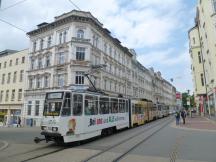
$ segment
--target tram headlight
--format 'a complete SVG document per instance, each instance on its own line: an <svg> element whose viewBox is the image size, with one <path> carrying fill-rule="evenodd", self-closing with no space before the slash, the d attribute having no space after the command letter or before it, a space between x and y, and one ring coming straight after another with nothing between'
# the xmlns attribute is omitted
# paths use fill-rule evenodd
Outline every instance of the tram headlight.
<svg viewBox="0 0 216 162"><path fill-rule="evenodd" d="M45 126L41 126L41 130L47 130L47 127Z"/></svg>
<svg viewBox="0 0 216 162"><path fill-rule="evenodd" d="M58 127L52 127L52 131L56 131L57 132L58 131Z"/></svg>

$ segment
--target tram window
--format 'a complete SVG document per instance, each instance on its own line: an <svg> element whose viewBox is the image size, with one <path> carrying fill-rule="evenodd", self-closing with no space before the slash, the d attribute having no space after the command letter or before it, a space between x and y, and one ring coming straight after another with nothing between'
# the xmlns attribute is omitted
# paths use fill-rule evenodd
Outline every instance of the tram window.
<svg viewBox="0 0 216 162"><path fill-rule="evenodd" d="M85 98L85 115L97 115L98 113L98 98L99 97L95 96L86 95Z"/></svg>
<svg viewBox="0 0 216 162"><path fill-rule="evenodd" d="M110 101L110 105L111 113L118 113L118 99L111 98Z"/></svg>
<svg viewBox="0 0 216 162"><path fill-rule="evenodd" d="M125 111L125 101L121 99L119 99L119 111L120 113L124 113Z"/></svg>
<svg viewBox="0 0 216 162"><path fill-rule="evenodd" d="M71 115L71 93L69 93L67 92L65 96L64 103L62 111L62 116L67 116Z"/></svg>
<svg viewBox="0 0 216 162"><path fill-rule="evenodd" d="M129 104L128 106L128 100L126 100L126 112L128 112L128 108Z"/></svg>
<svg viewBox="0 0 216 162"><path fill-rule="evenodd" d="M109 98L100 98L100 110L99 108L100 114L109 114Z"/></svg>
<svg viewBox="0 0 216 162"><path fill-rule="evenodd" d="M135 106L135 114L141 114L141 105L137 104Z"/></svg>
<svg viewBox="0 0 216 162"><path fill-rule="evenodd" d="M133 102L132 107L132 113L135 114L135 104Z"/></svg>
<svg viewBox="0 0 216 162"><path fill-rule="evenodd" d="M143 114L144 114L144 110L143 107L140 107L140 113Z"/></svg>
<svg viewBox="0 0 216 162"><path fill-rule="evenodd" d="M81 94L74 94L73 99L73 114L78 116L82 114L82 110L83 98Z"/></svg>

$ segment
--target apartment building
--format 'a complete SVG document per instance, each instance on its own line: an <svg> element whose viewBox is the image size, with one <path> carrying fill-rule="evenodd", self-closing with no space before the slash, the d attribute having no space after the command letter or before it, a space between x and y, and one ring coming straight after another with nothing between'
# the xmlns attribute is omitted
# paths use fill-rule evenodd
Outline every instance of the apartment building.
<svg viewBox="0 0 216 162"><path fill-rule="evenodd" d="M155 100L154 97L152 85L155 73L142 66L136 59L136 54L134 50L130 50L122 45L118 39L113 37L108 29L104 28L102 23L100 22L88 12L73 10L71 12L55 17L54 21L50 23L42 23L38 25L36 29L27 33L30 38L30 45L28 58L29 62L27 73L27 81L25 95L25 105L24 112L25 124L30 125L33 120L33 125L40 126L40 121L43 111L45 92L50 90L65 89L89 88L91 89L95 87L109 95L131 97L145 98L151 100ZM92 86L86 76L87 74L93 83ZM161 91L164 87L160 87Z"/></svg>
<svg viewBox="0 0 216 162"><path fill-rule="evenodd" d="M17 51L11 50L7 50L0 52L0 120L1 124L8 125L10 125L17 122L18 117L22 118L21 117L24 104L23 99L25 80L25 73L27 66L26 59L27 61L28 50Z"/></svg>
<svg viewBox="0 0 216 162"><path fill-rule="evenodd" d="M215 89L216 91L216 52L215 54L216 48L216 39L215 34L216 36L216 30L215 26L216 22L216 0L199 0L197 6L197 11L195 21L195 26L189 30L190 52L192 63L192 73L194 85L194 89L196 97L196 102L202 114L204 112L211 114L211 115L215 114L216 106Z"/></svg>

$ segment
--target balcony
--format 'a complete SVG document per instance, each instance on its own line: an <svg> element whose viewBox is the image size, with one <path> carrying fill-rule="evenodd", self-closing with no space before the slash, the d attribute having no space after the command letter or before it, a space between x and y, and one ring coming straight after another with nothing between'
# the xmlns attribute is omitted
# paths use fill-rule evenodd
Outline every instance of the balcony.
<svg viewBox="0 0 216 162"><path fill-rule="evenodd" d="M71 41L73 42L84 43L90 43L90 39L86 39L82 38L72 37Z"/></svg>
<svg viewBox="0 0 216 162"><path fill-rule="evenodd" d="M90 62L88 61L82 60L84 61L75 60L71 60L70 63L70 65L74 65L85 66L89 66L90 64Z"/></svg>

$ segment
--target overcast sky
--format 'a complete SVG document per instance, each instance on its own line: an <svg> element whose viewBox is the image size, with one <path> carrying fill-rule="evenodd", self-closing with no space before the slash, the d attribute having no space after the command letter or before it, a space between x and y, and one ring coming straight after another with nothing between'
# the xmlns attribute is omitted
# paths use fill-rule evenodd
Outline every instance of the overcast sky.
<svg viewBox="0 0 216 162"><path fill-rule="evenodd" d="M190 66L190 60L188 46L188 30L194 25L194 21L196 5L197 0L87 0L72 0L78 7L85 11L89 11L107 28L111 31L113 36L118 38L124 46L135 49L138 55L138 59L146 68L153 67L155 71L161 71L163 77L170 81L170 78L174 78L173 84L177 87L177 90L183 92L188 89L193 90ZM5 8L23 0L2 0L2 4L0 14L0 18L13 24L21 28L25 31L30 31L36 28L36 25L42 22L52 22L54 17L78 8L76 8L72 5L69 0L27 0L15 6L4 10ZM21 50L22 49L28 48L29 42L28 38L24 32L10 26L0 21L0 51L7 49Z"/></svg>

